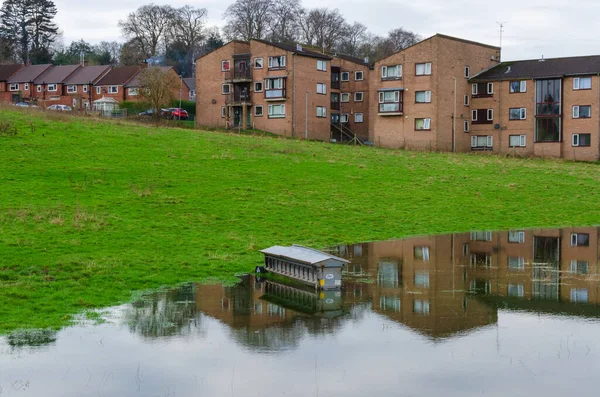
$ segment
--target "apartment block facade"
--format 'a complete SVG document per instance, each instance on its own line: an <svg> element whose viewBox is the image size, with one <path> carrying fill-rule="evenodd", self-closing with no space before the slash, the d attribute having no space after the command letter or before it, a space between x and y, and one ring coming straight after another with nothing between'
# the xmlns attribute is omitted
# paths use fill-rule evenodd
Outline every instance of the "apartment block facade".
<svg viewBox="0 0 600 397"><path fill-rule="evenodd" d="M600 160L600 56L577 57L504 62L471 78L471 122L472 150L486 150L501 154L563 158L572 160L595 161Z"/></svg>
<svg viewBox="0 0 600 397"><path fill-rule="evenodd" d="M402 148L420 150L453 151L470 151L470 137L463 133L463 121L468 120L470 113L463 100L470 92L471 87L468 79L471 75L496 65L500 57L500 48L438 34L377 62L370 78L370 131L374 145L392 148Z"/></svg>

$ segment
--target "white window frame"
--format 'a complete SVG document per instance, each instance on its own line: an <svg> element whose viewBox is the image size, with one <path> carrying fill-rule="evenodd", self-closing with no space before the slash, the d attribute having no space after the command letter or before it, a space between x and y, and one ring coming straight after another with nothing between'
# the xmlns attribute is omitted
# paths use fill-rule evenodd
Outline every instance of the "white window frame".
<svg viewBox="0 0 600 397"><path fill-rule="evenodd" d="M29 83L24 83L24 91L28 91L29 89Z"/></svg>
<svg viewBox="0 0 600 397"><path fill-rule="evenodd" d="M525 232L523 231L516 231L512 230L514 231L509 231L507 237L507 241L512 244L515 243L520 244L524 244L525 242Z"/></svg>
<svg viewBox="0 0 600 397"><path fill-rule="evenodd" d="M254 84L254 92L258 93L263 92L264 88L264 83L261 81L255 81ZM257 84L261 85L260 86L260 89L257 89Z"/></svg>
<svg viewBox="0 0 600 397"><path fill-rule="evenodd" d="M50 92L56 92L58 91L57 84L48 84L47 87L47 91Z"/></svg>
<svg viewBox="0 0 600 397"><path fill-rule="evenodd" d="M527 92L527 81L523 80L517 82L519 82L519 91L514 91L512 87L512 83L517 81L510 81L509 84L509 92L512 93L523 93Z"/></svg>
<svg viewBox="0 0 600 397"><path fill-rule="evenodd" d="M37 86L36 88L38 93L42 92L42 85L37 85Z"/></svg>
<svg viewBox="0 0 600 397"><path fill-rule="evenodd" d="M403 68L401 64L396 64L398 65L382 66L382 78L385 79L401 79L403 75ZM394 68L398 71L395 75L391 76L389 74L389 70L390 68Z"/></svg>
<svg viewBox="0 0 600 397"><path fill-rule="evenodd" d="M431 91L416 91L415 94L415 103L431 103ZM425 95L425 100L423 101L417 101L417 95L420 93L424 93Z"/></svg>
<svg viewBox="0 0 600 397"><path fill-rule="evenodd" d="M286 116L285 104L275 104L271 105L268 105L268 118L285 118ZM283 110L281 113L274 114L272 110L276 107Z"/></svg>
<svg viewBox="0 0 600 397"><path fill-rule="evenodd" d="M509 135L509 147L526 147L526 135L523 134L519 135L515 135ZM511 138L514 138L512 137L517 137L519 141L519 144L515 145L511 144Z"/></svg>
<svg viewBox="0 0 600 397"><path fill-rule="evenodd" d="M135 87L130 87L132 88L128 88L128 95L131 96L138 96L139 94L139 88Z"/></svg>
<svg viewBox="0 0 600 397"><path fill-rule="evenodd" d="M478 137L484 136L486 137L486 145L482 147L489 148L493 148L493 136L489 135L485 136L485 135L475 135L471 136L471 148L479 148L483 146L478 146L477 143Z"/></svg>
<svg viewBox="0 0 600 397"><path fill-rule="evenodd" d="M494 83L492 82L488 82L487 85L487 94L489 95L493 95L494 93Z"/></svg>
<svg viewBox="0 0 600 397"><path fill-rule="evenodd" d="M472 95L478 95L478 85L477 83L473 83L472 86Z"/></svg>
<svg viewBox="0 0 600 397"><path fill-rule="evenodd" d="M99 95L100 95L102 91L102 87L98 86L97 88L96 86L96 94Z"/></svg>
<svg viewBox="0 0 600 397"><path fill-rule="evenodd" d="M471 110L472 114L471 121L476 122L474 121L478 121L478 111L476 110Z"/></svg>
<svg viewBox="0 0 600 397"><path fill-rule="evenodd" d="M340 75L340 80L343 82L348 82L350 79L350 72L341 72ZM345 79L344 76L347 76Z"/></svg>
<svg viewBox="0 0 600 397"><path fill-rule="evenodd" d="M264 59L261 57L256 57L258 58L254 58L254 63L253 61L254 69L263 69L264 67ZM260 62L260 66L257 66L257 62Z"/></svg>
<svg viewBox="0 0 600 397"><path fill-rule="evenodd" d="M87 93L88 91L88 86L84 84L82 87L82 89L83 93Z"/></svg>
<svg viewBox="0 0 600 397"><path fill-rule="evenodd" d="M221 117L224 118L226 117L226 108L227 107L223 106L221 108Z"/></svg>
<svg viewBox="0 0 600 397"><path fill-rule="evenodd" d="M486 115L487 117L487 121L493 121L494 117L494 110L492 109L487 109Z"/></svg>
<svg viewBox="0 0 600 397"><path fill-rule="evenodd" d="M580 274L588 274L589 270L589 261L583 261L577 260L573 259L575 260L571 260L571 267L570 271L571 273ZM586 267L586 271L585 273L581 273L578 271L579 263L585 263Z"/></svg>
<svg viewBox="0 0 600 397"><path fill-rule="evenodd" d="M111 94L118 94L119 90L119 87L114 85L112 85L108 87L108 93Z"/></svg>
<svg viewBox="0 0 600 397"><path fill-rule="evenodd" d="M254 108L254 116L256 117L260 117L264 116L264 109L263 105L255 105ZM261 114L258 114L257 110L260 108L261 110Z"/></svg>
<svg viewBox="0 0 600 397"><path fill-rule="evenodd" d="M327 93L327 87L326 83L317 83L317 89L316 93L319 94L326 95Z"/></svg>
<svg viewBox="0 0 600 397"><path fill-rule="evenodd" d="M591 118L591 106L589 105L574 105L573 108L573 113L572 115L574 119L585 118ZM590 109L590 117L580 117L580 107L589 107Z"/></svg>
<svg viewBox="0 0 600 397"><path fill-rule="evenodd" d="M572 145L573 147L577 147L581 146L582 147L587 147L591 145L583 146L585 145L580 145L580 135L590 135L590 139L591 138L591 134L587 133L583 134L577 133L572 135Z"/></svg>
<svg viewBox="0 0 600 397"><path fill-rule="evenodd" d="M268 59L268 68L271 69L282 69L286 67L286 56L284 55L280 55L278 56L269 56ZM278 64L277 66L273 66L274 60L278 58Z"/></svg>
<svg viewBox="0 0 600 397"><path fill-rule="evenodd" d="M340 102L342 103L346 103L350 102L350 93L341 93L340 96ZM344 100L344 96L346 96L347 100Z"/></svg>
<svg viewBox="0 0 600 397"><path fill-rule="evenodd" d="M507 267L509 271L512 270L524 270L525 264L525 257L509 256L507 258ZM518 266L510 266L511 262L511 259L516 259L517 265Z"/></svg>
<svg viewBox="0 0 600 397"><path fill-rule="evenodd" d="M354 73L355 77L355 81L363 81L364 79L364 72L362 71L355 71ZM360 73L360 78L358 78L358 76Z"/></svg>
<svg viewBox="0 0 600 397"><path fill-rule="evenodd" d="M221 91L222 95L229 95L231 92L231 84L225 83L221 85L223 86L222 87ZM225 92L225 87L228 87L227 92Z"/></svg>
<svg viewBox="0 0 600 397"><path fill-rule="evenodd" d="M229 60L222 60L221 63L221 68L222 72L230 71L231 69L231 61ZM227 63L228 67L226 69L225 66Z"/></svg>
<svg viewBox="0 0 600 397"><path fill-rule="evenodd" d="M317 70L320 71L327 71L327 62L324 60L319 60L318 58L317 63Z"/></svg>
<svg viewBox="0 0 600 397"><path fill-rule="evenodd" d="M573 89L576 90L587 90L592 88L592 81L591 77L575 77L573 81ZM581 81L583 80L588 81L589 79L589 87L581 88Z"/></svg>
<svg viewBox="0 0 600 397"><path fill-rule="evenodd" d="M418 131L426 131L431 130L431 118L415 118L415 130ZM423 120L423 128L417 128L416 124L417 120Z"/></svg>
<svg viewBox="0 0 600 397"><path fill-rule="evenodd" d="M19 91L19 84L17 83L13 83L9 85L9 91L13 92L15 91Z"/></svg>
<svg viewBox="0 0 600 397"><path fill-rule="evenodd" d="M344 113L340 115L340 122L343 123L348 123L349 121L349 115L348 113Z"/></svg>
<svg viewBox="0 0 600 397"><path fill-rule="evenodd" d="M76 93L77 93L77 86L75 85L68 85L67 88L67 93L71 94Z"/></svg>
<svg viewBox="0 0 600 397"><path fill-rule="evenodd" d="M364 121L364 114L360 112L354 114L354 122L357 123L363 123ZM359 117L360 115L360 120L358 119Z"/></svg>
<svg viewBox="0 0 600 397"><path fill-rule="evenodd" d="M415 74L416 76L420 76L431 75L432 74L431 69L432 71L432 64L431 62L428 62L424 63L416 63L415 66ZM423 72L421 73L418 72L418 68L422 65L423 67Z"/></svg>
<svg viewBox="0 0 600 397"><path fill-rule="evenodd" d="M362 92L355 92L354 95L354 102L363 102L364 98L364 93ZM357 95L359 95L360 93L360 99L357 99Z"/></svg>
<svg viewBox="0 0 600 397"><path fill-rule="evenodd" d="M380 104L385 103L399 103L400 101L399 99L400 95L400 91L380 91L379 94L379 102ZM386 102L385 99L385 93L388 92L394 92L394 101L392 102Z"/></svg>
<svg viewBox="0 0 600 397"><path fill-rule="evenodd" d="M525 120L527 119L527 115L526 108L510 108L509 111L509 120L513 121L520 120ZM519 111L519 118L511 118L510 111L514 109L518 109Z"/></svg>
<svg viewBox="0 0 600 397"><path fill-rule="evenodd" d="M469 122L468 120L464 120L464 132L468 132L470 131L470 127Z"/></svg>
<svg viewBox="0 0 600 397"><path fill-rule="evenodd" d="M327 116L327 108L324 106L317 106L316 111L316 117L319 118L326 118Z"/></svg>
<svg viewBox="0 0 600 397"><path fill-rule="evenodd" d="M464 76L465 78L469 78L470 76L470 66L466 65L468 66L465 66L464 72Z"/></svg>
<svg viewBox="0 0 600 397"><path fill-rule="evenodd" d="M470 106L470 96L469 94L465 94L464 97L464 106Z"/></svg>

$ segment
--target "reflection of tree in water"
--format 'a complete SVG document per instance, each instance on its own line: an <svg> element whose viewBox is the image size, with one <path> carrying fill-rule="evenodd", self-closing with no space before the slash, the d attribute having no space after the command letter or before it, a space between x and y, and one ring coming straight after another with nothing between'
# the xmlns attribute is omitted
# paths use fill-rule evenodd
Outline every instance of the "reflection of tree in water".
<svg viewBox="0 0 600 397"><path fill-rule="evenodd" d="M17 330L8 335L7 340L9 346L18 348L23 347L39 347L54 344L57 339L57 332L49 329L32 329L28 330Z"/></svg>
<svg viewBox="0 0 600 397"><path fill-rule="evenodd" d="M195 304L195 287L191 284L186 284L179 288L167 291L156 292L144 294L138 299L126 310L124 318L128 324L131 332L136 333L148 338L156 338L190 334L192 329L196 327L195 323L200 318L196 315Z"/></svg>

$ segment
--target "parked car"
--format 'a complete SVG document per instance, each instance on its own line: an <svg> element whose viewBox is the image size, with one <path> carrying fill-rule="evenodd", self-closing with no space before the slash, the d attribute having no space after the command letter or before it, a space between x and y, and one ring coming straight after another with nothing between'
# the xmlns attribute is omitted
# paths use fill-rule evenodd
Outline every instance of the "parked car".
<svg viewBox="0 0 600 397"><path fill-rule="evenodd" d="M55 104L56 105L52 105L47 108L48 110L63 111L72 111L72 108L69 106L65 105Z"/></svg>
<svg viewBox="0 0 600 397"><path fill-rule="evenodd" d="M155 114L155 113L154 109L148 109L138 114L139 116L143 116L150 117ZM161 117L166 118L170 118L170 111L167 109L161 109L160 113Z"/></svg>
<svg viewBox="0 0 600 397"><path fill-rule="evenodd" d="M149 117L153 115L154 114L154 110L152 109L148 109L148 110L141 112L137 115L142 116L149 116Z"/></svg>
<svg viewBox="0 0 600 397"><path fill-rule="evenodd" d="M169 108L170 114L170 119L177 120L187 120L189 116L187 111L181 108Z"/></svg>
<svg viewBox="0 0 600 397"><path fill-rule="evenodd" d="M15 103L14 106L19 107L30 107L29 103L23 102L17 102L19 103Z"/></svg>

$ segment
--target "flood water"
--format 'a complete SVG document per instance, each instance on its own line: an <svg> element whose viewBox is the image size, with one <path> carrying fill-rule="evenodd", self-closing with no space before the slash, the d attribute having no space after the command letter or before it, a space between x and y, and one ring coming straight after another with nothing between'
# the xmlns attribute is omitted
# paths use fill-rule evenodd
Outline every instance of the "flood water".
<svg viewBox="0 0 600 397"><path fill-rule="evenodd" d="M89 321L60 331L17 334L0 339L0 396L439 396L531 396L596 395L600 362L599 227L552 230L532 230L454 234L334 247L330 251L353 261L345 271L343 291L321 294L247 276L239 285L228 287L217 285L185 285L175 289L146 295L128 305L103 310L107 323L99 324Z"/></svg>

